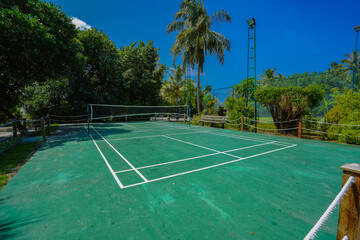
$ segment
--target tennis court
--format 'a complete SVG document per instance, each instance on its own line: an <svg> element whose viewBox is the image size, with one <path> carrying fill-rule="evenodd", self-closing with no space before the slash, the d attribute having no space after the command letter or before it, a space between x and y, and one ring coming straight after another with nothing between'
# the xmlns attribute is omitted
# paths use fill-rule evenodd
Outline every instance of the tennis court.
<svg viewBox="0 0 360 240"><path fill-rule="evenodd" d="M338 168L345 163L359 162L360 151L358 147L308 140L258 134L182 124L181 123L153 121L135 121L111 123L105 122L95 122L88 127L86 124L62 125L0 193L0 237L16 239L302 239L312 227L340 189L342 171ZM336 235L337 211L329 220L318 235L318 239L334 239Z"/></svg>

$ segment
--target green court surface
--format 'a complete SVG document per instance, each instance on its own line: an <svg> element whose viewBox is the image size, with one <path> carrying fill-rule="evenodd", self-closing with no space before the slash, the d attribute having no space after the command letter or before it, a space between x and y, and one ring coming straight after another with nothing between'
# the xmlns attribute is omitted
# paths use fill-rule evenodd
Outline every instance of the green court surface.
<svg viewBox="0 0 360 240"><path fill-rule="evenodd" d="M182 124L163 122L127 122L114 124L96 123L91 126L89 135L84 125L61 125L57 131L38 151L10 182L0 192L0 239L211 239L302 239L317 221L340 190L342 173L339 167L346 163L359 163L360 147L316 141L250 133L196 126L188 127ZM317 239L336 239L338 209L322 228Z"/></svg>

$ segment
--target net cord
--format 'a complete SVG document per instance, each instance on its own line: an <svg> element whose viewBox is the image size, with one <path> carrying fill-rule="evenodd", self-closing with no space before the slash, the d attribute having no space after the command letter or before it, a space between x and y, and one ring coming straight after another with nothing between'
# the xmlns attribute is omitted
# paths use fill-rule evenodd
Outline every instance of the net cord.
<svg viewBox="0 0 360 240"><path fill-rule="evenodd" d="M74 115L70 116L56 115L49 114L49 116L55 117L66 118L73 118L80 117L84 117L89 116L87 114L81 115Z"/></svg>
<svg viewBox="0 0 360 240"><path fill-rule="evenodd" d="M355 177L351 175L339 193L335 198L321 217L315 225L309 232L305 237L304 240L313 240L320 229L324 224L337 206L338 206L341 200L346 194L346 193L353 183L355 183Z"/></svg>
<svg viewBox="0 0 360 240"><path fill-rule="evenodd" d="M96 106L113 107L124 107L131 108L135 107L140 108L165 108L180 107L178 108L182 107L186 107L186 105L182 105L168 106L143 106L127 105L115 105L99 104L89 104L92 108L92 106Z"/></svg>
<svg viewBox="0 0 360 240"><path fill-rule="evenodd" d="M104 119L117 118L136 116L149 116L153 115L160 116L162 114L165 116L165 115L169 115L170 116L178 113L137 113L139 114L133 114L117 115L113 116L99 117L92 117L91 120L99 120ZM185 114L183 113L179 113L180 115ZM186 114L184 115L187 117L189 117Z"/></svg>

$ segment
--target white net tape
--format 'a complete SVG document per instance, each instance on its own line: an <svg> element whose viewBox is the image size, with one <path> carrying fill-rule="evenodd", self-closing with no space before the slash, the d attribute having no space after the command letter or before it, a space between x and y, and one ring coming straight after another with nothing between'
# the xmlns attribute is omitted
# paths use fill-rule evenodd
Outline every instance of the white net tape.
<svg viewBox="0 0 360 240"><path fill-rule="evenodd" d="M305 240L311 240L315 238L317 236L316 235L320 229L327 220L332 213L334 209L338 206L342 198L343 198L350 187L355 181L355 177L351 176L349 178L339 193L332 202L324 213L319 220L306 236L304 239Z"/></svg>

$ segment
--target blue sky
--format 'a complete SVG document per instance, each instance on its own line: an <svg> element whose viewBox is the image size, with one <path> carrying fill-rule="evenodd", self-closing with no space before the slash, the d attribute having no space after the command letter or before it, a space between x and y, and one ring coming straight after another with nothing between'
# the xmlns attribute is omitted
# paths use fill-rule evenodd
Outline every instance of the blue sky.
<svg viewBox="0 0 360 240"><path fill-rule="evenodd" d="M211 56L206 58L202 80L202 85L211 84L213 89L232 86L246 77L247 31L247 25L246 20L252 17L257 20L257 69L259 75L266 68L278 68L278 73L287 74L326 70L329 64L334 61L340 61L345 54L353 50L355 45L355 33L352 27L360 25L360 0L311 0L257 0L247 1L225 0L205 0L205 4L210 14L223 9L227 10L232 17L232 24L225 23L215 27L214 30L219 32L229 39L232 45L230 53L226 53L224 66L218 63L215 57ZM173 21L174 13L178 10L181 0L139 0L135 1L113 0L55 0L54 3L60 6L69 16L78 18L93 28L102 29L118 47L132 43L140 40L144 41L153 40L156 47L160 48L160 62L171 66L173 57L168 53L175 39L175 34L167 35L166 30L167 24ZM181 59L177 59L176 63L180 63Z"/></svg>

